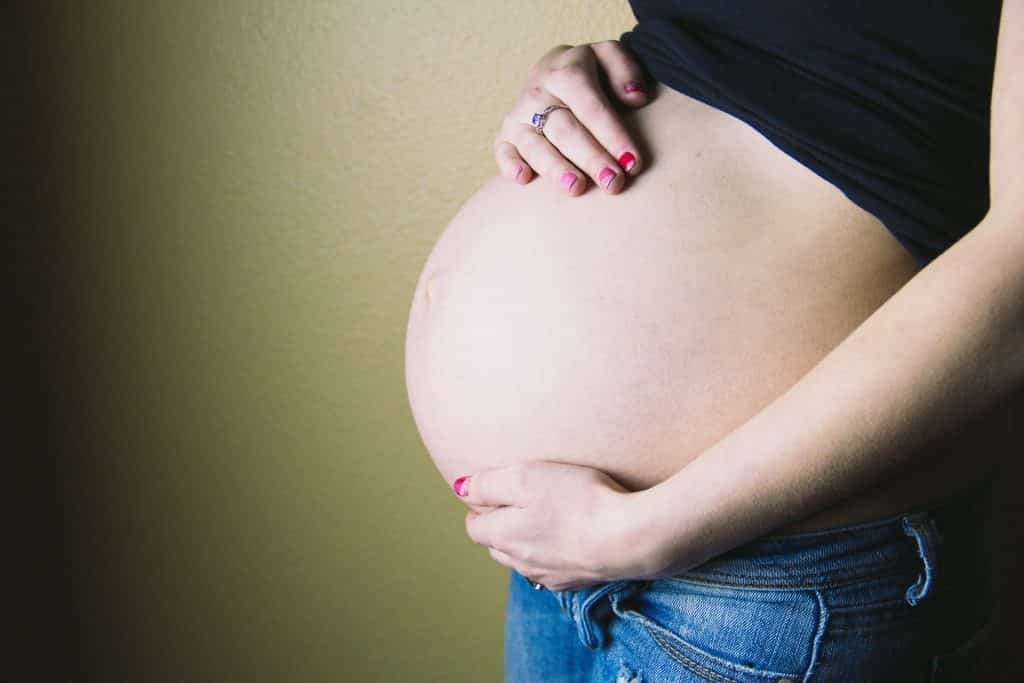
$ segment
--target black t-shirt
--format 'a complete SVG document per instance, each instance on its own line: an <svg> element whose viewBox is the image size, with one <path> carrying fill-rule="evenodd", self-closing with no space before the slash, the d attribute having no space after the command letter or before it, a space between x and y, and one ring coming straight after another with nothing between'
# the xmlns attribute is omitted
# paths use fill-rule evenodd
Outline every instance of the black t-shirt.
<svg viewBox="0 0 1024 683"><path fill-rule="evenodd" d="M989 206L989 138L991 93L1001 0L687 0L660 2L630 1L638 25L620 38L653 79L745 121L783 151L837 187L855 203L876 216L923 266L968 232L985 216Z"/></svg>

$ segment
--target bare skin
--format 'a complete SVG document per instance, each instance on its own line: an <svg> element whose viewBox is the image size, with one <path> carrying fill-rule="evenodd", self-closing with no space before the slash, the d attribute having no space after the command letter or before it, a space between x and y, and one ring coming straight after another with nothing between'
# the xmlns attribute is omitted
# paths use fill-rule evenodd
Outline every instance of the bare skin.
<svg viewBox="0 0 1024 683"><path fill-rule="evenodd" d="M915 262L878 220L738 119L662 86L645 108L620 114L644 161L644 171L614 196L593 185L578 196L569 196L553 183L535 182L522 186L498 176L469 199L436 244L417 285L408 326L406 368L410 403L423 440L446 482L466 473L538 459L601 469L630 490L645 490L663 482L783 393L919 271ZM1008 411L977 422L929 448L937 451L926 468L894 476L884 485L779 530L780 534L884 517L942 501L984 475L1008 445Z"/></svg>
<svg viewBox="0 0 1024 683"><path fill-rule="evenodd" d="M995 638L986 649L980 681L1018 681L1023 670L1010 624L1024 594L1013 580L1020 572L1020 445L1024 436L1013 420L1024 412L1024 199L1019 174L1024 86L1010 75L1024 65L1024 8L1011 2L1003 6L992 106L989 214L966 236L922 272L874 220L840 197L827 199L789 158L738 129L721 138L730 117L681 104L667 116L624 116L631 135L649 144L630 176L666 160L672 173L646 185L649 194L624 213L600 208L579 211L537 195L521 202L493 181L467 203L438 244L420 280L409 326L407 369L413 412L439 469L467 505L466 532L498 562L559 591L619 578L671 576L763 534L809 530L923 509L945 501L994 469L997 538ZM508 116L494 148L501 171L510 182L528 182L523 162L554 182L570 160L591 179L604 173L593 146L556 143L567 158L561 161L508 125ZM618 67L595 51L570 50L532 73L516 107L533 112L567 82L593 92L593 57L610 73ZM646 187L617 178L598 196L564 185L562 196L605 197ZM632 141L606 127L598 142L613 156ZM533 229L569 224L568 238L553 240ZM624 224L664 250L620 237ZM598 122L603 108L573 106L573 113ZM513 248L495 257L481 235ZM490 328L472 326L472 316L488 311ZM452 298L432 298L443 283L449 285ZM562 58L578 62L568 80ZM666 442L681 447L662 459ZM632 75L619 68L619 87ZM658 465L679 468L664 477ZM635 493L620 484L634 477ZM619 101L638 105L635 93ZM513 282L505 291L489 285Z"/></svg>

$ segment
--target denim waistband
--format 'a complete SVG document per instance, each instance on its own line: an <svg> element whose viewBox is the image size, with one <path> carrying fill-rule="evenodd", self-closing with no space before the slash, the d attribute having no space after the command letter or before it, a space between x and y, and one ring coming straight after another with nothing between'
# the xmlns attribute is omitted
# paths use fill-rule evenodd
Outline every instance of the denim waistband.
<svg viewBox="0 0 1024 683"><path fill-rule="evenodd" d="M783 589L824 589L867 578L917 572L917 579L906 590L906 599L912 606L924 599L940 576L984 573L986 563L978 560L986 555L990 536L992 481L986 480L954 500L926 511L906 513L875 521L789 535L763 537L732 550L686 572L669 578L745 588ZM613 600L643 589L647 581L618 580L575 591L553 592L562 609L576 624L580 640L591 650L599 646L600 638L594 623L594 611L607 595Z"/></svg>
<svg viewBox="0 0 1024 683"><path fill-rule="evenodd" d="M988 539L992 482L987 480L947 503L928 510L902 514L875 521L788 535L761 537L677 576L682 579L697 580L737 586L775 588L826 588L868 577L913 570L920 567L922 558L942 552L944 570L952 573L977 567L978 556Z"/></svg>

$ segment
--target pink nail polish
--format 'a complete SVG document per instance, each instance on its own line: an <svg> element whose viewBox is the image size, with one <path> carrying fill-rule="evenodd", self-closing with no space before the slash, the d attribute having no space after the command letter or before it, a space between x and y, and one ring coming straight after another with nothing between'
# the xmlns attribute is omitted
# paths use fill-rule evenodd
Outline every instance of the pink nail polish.
<svg viewBox="0 0 1024 683"><path fill-rule="evenodd" d="M563 187L567 189L567 190L571 190L577 180L577 176L573 172L566 171L561 177L560 181Z"/></svg>
<svg viewBox="0 0 1024 683"><path fill-rule="evenodd" d="M646 93L647 91L645 87L640 83L636 81L629 81L625 83L624 88L625 92L629 93L636 92Z"/></svg>
<svg viewBox="0 0 1024 683"><path fill-rule="evenodd" d="M456 494L462 497L466 496L468 493L468 483L469 475L460 477L453 482L453 489Z"/></svg>
<svg viewBox="0 0 1024 683"><path fill-rule="evenodd" d="M609 168L605 167L600 172L598 178L603 187L608 188L609 186L614 180L616 176L615 172Z"/></svg>

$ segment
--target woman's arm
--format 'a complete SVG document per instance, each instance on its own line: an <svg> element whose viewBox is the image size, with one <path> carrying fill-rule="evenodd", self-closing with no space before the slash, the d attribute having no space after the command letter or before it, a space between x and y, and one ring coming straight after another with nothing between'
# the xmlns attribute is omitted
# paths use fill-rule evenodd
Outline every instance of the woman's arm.
<svg viewBox="0 0 1024 683"><path fill-rule="evenodd" d="M978 226L915 276L788 391L670 478L650 489L632 495L632 518L649 547L649 555L659 576L682 571L763 534L819 512L901 470L928 466L926 443L961 428L1024 386L1024 114L1024 81L1012 75L1024 71L1024 2L1003 3L993 89L990 168L991 210Z"/></svg>
<svg viewBox="0 0 1024 683"><path fill-rule="evenodd" d="M760 536L820 512L906 468L928 468L928 444L957 431L1024 388L1024 181L1021 177L1024 129L1024 82L1010 78L1024 66L1024 3L1004 3L993 88L990 169L991 210L978 226L920 272L784 394L670 478L649 489L631 493L599 470L561 463L539 461L468 474L455 480L453 488L469 506L494 508L482 514L473 509L466 514L466 533L497 561L558 591L621 578L656 578L686 571L710 558ZM1024 470L1024 462L1000 462L1003 471ZM1013 491L1021 490L1019 481L1008 482Z"/></svg>
<svg viewBox="0 0 1024 683"><path fill-rule="evenodd" d="M662 545L680 572L763 534L815 514L906 468L928 467L926 443L958 429L994 406L1024 384L1024 216L994 210L969 234L912 279L789 390L667 480L634 496L637 525L650 533L652 521L659 527L653 545Z"/></svg>

